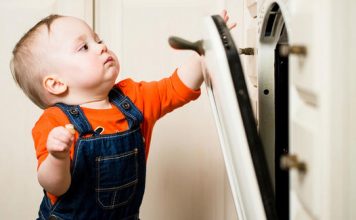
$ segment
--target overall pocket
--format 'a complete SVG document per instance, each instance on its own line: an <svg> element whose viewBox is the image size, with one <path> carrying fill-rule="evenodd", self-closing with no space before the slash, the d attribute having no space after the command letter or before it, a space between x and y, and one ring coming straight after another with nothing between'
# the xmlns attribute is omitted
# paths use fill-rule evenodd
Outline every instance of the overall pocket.
<svg viewBox="0 0 356 220"><path fill-rule="evenodd" d="M131 151L116 155L105 156L96 158L96 168L97 182L96 186L97 200L102 207L106 209L112 209L127 204L134 195L135 193L136 187L138 180L138 149L136 148Z"/></svg>

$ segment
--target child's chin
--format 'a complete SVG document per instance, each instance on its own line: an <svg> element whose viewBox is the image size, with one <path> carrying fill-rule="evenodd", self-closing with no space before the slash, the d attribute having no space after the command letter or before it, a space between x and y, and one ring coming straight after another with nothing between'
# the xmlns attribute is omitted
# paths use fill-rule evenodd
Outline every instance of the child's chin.
<svg viewBox="0 0 356 220"><path fill-rule="evenodd" d="M111 68L113 69L110 69L106 71L106 75L110 77L111 78L115 78L116 80L116 78L119 74L119 70L115 68Z"/></svg>

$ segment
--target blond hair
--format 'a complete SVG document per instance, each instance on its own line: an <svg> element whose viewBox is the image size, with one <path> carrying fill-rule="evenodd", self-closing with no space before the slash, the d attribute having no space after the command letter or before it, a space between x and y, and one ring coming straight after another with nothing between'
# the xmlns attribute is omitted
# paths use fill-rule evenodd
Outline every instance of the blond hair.
<svg viewBox="0 0 356 220"><path fill-rule="evenodd" d="M41 108L43 109L49 107L50 105L49 101L45 98L44 89L42 85L42 74L40 74L44 71L43 62L43 56L40 56L39 52L35 50L33 44L39 34L41 26L45 26L49 33L52 22L57 19L64 16L53 14L55 15L50 15L44 18L35 25L26 33L23 36L17 43L12 52L13 56L10 63L10 66L13 78L26 95L31 99L31 101Z"/></svg>

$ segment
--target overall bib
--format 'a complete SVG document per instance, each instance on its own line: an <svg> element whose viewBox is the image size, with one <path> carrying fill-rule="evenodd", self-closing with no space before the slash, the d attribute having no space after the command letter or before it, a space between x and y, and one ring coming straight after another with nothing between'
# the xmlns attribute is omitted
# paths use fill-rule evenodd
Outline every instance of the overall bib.
<svg viewBox="0 0 356 220"><path fill-rule="evenodd" d="M71 165L71 173L72 181L69 189L65 194L58 198L58 200L53 206L45 193L40 207L38 219L45 220L49 219L72 220L89 220L93 219L100 220L138 220L139 210L142 200L144 192L146 167L144 141L140 127L143 117L141 113L128 97L124 96L119 89L115 88L110 91L109 97L110 101L124 114L129 126L127 131L110 134L100 135L93 130L90 124L79 106L70 106L61 103L57 104L67 116L76 129L79 133L79 137L75 145L75 150Z"/></svg>

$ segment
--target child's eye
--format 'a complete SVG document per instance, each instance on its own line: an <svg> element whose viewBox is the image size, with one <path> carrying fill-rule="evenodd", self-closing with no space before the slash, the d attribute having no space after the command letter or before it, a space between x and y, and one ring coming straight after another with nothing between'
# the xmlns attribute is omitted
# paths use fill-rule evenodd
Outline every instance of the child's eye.
<svg viewBox="0 0 356 220"><path fill-rule="evenodd" d="M98 40L97 43L100 44L104 43L104 41L102 40Z"/></svg>
<svg viewBox="0 0 356 220"><path fill-rule="evenodd" d="M80 47L79 51L84 51L88 50L88 44L86 43L84 44Z"/></svg>

